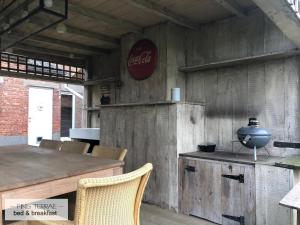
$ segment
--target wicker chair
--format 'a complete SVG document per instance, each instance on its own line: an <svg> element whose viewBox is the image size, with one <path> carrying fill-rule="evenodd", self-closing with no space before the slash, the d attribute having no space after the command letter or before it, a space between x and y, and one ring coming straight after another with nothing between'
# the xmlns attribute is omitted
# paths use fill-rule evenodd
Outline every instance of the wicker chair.
<svg viewBox="0 0 300 225"><path fill-rule="evenodd" d="M90 146L90 145L91 144L82 142L74 141L64 141L61 147L60 151L74 153L86 154L87 153Z"/></svg>
<svg viewBox="0 0 300 225"><path fill-rule="evenodd" d="M57 150L59 151L63 143L63 142L56 140L41 139L43 140L40 143L39 147L41 148L45 148L50 149Z"/></svg>
<svg viewBox="0 0 300 225"><path fill-rule="evenodd" d="M89 178L80 180L78 186L75 218L74 222L68 221L28 221L28 225L139 225L139 218L141 202L146 185L153 167L152 164L148 163L136 171L122 175L104 178Z"/></svg>
<svg viewBox="0 0 300 225"><path fill-rule="evenodd" d="M117 148L107 147L96 145L98 146L94 146L92 153L92 156L107 159L112 159L116 160L123 161L127 153L127 149Z"/></svg>

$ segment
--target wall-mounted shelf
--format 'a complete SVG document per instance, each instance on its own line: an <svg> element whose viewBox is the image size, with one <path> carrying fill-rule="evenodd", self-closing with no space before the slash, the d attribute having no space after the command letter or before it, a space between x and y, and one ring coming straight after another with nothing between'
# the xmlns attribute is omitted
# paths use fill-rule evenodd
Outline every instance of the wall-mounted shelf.
<svg viewBox="0 0 300 225"><path fill-rule="evenodd" d="M209 63L200 65L191 66L183 67L179 67L178 71L182 72L187 73L198 71L202 71L221 68L238 65L245 64L260 62L263 62L268 60L284 58L293 56L298 55L300 55L300 51L299 49L295 49L293 50L282 52L276 52L255 56L251 56L242 58L226 60L222 61Z"/></svg>
<svg viewBox="0 0 300 225"><path fill-rule="evenodd" d="M97 107L86 107L88 108L83 108L83 110L90 111L97 111L101 108Z"/></svg>
<svg viewBox="0 0 300 225"><path fill-rule="evenodd" d="M115 104L101 105L97 105L98 109L100 108L107 107L126 107L143 106L160 105L177 104L181 104L198 105L205 106L205 103L203 102L185 102L167 101L160 101L156 102L146 102L128 103Z"/></svg>
<svg viewBox="0 0 300 225"><path fill-rule="evenodd" d="M113 83L119 81L115 78L117 77L106 77L108 78L98 79L92 80L88 80L84 82L84 86L90 86L102 84L107 83Z"/></svg>

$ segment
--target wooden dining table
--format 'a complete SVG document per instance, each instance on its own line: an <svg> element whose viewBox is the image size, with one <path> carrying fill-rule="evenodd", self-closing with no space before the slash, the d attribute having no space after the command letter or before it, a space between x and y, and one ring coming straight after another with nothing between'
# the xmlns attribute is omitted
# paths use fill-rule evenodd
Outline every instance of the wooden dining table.
<svg viewBox="0 0 300 225"><path fill-rule="evenodd" d="M60 195L71 192L76 191L78 181L83 178L98 178L122 174L123 170L123 162L115 160L103 159L80 154L60 152L55 150L48 149L25 145L15 145L11 146L0 147L0 212L6 209L5 204L5 199L44 199ZM3 225L2 213L0 213L0 225Z"/></svg>

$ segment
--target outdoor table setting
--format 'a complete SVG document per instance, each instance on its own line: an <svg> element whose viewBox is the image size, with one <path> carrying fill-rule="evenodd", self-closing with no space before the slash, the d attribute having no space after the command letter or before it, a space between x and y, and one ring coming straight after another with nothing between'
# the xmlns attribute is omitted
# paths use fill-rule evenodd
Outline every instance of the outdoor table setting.
<svg viewBox="0 0 300 225"><path fill-rule="evenodd" d="M25 145L10 146L0 147L0 209L5 211L5 199L45 199L71 192L76 191L78 181L83 178L97 178L118 175L123 173L122 167L124 163L120 161L108 159L104 159L82 155L77 153L61 152L54 150ZM0 214L0 225L2 225L2 214Z"/></svg>

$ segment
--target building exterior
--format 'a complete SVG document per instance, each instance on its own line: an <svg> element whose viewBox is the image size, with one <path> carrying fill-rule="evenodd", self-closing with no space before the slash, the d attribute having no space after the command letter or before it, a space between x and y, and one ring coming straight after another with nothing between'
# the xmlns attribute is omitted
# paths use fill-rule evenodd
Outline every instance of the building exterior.
<svg viewBox="0 0 300 225"><path fill-rule="evenodd" d="M5 77L0 77L0 145L25 144L31 144L35 141L37 145L39 141L39 133L42 131L49 134L46 138L58 139L62 136L68 135L68 129L72 127L81 127L82 104L82 100L80 97L83 87L74 85L70 86L63 84L53 82L29 80L17 78ZM40 118L40 121L36 121L29 115L37 108L37 111L45 111L45 108L37 107L35 107L34 102L38 102L42 99L49 108L48 112L49 119L45 119L45 117ZM48 91L51 94L49 95L50 102L46 102L46 96L44 92ZM36 135L37 137L33 137L34 141L31 143L30 142L30 137ZM76 89L73 93L69 92L72 88ZM70 117L70 119L61 119L62 115L66 118ZM74 120L72 120L72 115L76 115ZM71 99L71 102L66 101L65 99ZM72 112L74 106L75 104L75 110ZM77 92L77 96L73 94ZM32 98L40 98L35 100Z"/></svg>

